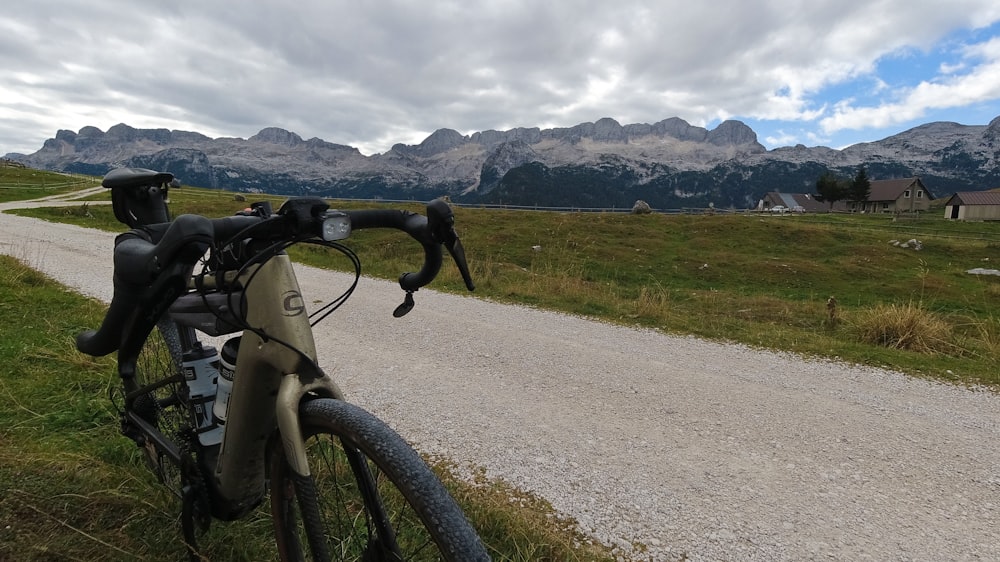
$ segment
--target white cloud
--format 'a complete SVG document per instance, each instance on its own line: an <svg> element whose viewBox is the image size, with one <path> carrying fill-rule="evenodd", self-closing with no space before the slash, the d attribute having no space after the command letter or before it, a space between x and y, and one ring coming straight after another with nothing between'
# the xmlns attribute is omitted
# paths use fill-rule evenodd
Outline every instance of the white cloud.
<svg viewBox="0 0 1000 562"><path fill-rule="evenodd" d="M964 74L955 74L958 65L951 66L951 71L932 80L921 81L915 86L898 92L896 99L873 106L854 106L852 100L845 100L838 104L831 115L820 120L820 126L825 133L830 134L847 129L881 128L922 118L931 110L962 107L1000 98L1000 39L993 39L987 42L965 48L966 60L960 63L970 69ZM974 58L983 58L976 64L969 60Z"/></svg>
<svg viewBox="0 0 1000 562"><path fill-rule="evenodd" d="M765 143L769 146L783 146L795 144L799 142L799 138L796 134L787 133L783 130L779 130L776 135L772 135L765 137Z"/></svg>
<svg viewBox="0 0 1000 562"><path fill-rule="evenodd" d="M379 151L442 127L468 131L517 126L567 126L608 116L623 122L652 122L676 116L698 125L732 117L770 121L777 127L828 137L830 132L870 127L872 122L897 123L925 108L999 97L989 80L1000 46L996 40L955 48L963 59L933 65L932 74L911 79L903 95L872 103L871 95L889 95L899 85L878 75L879 60L929 52L956 31L987 26L1000 20L1000 5L993 0L887 0L863 3L784 0L692 2L688 0L580 0L572 2L517 0L452 1L374 0L368 2L256 0L251 10L242 2L181 0L140 6L125 0L11 0L0 15L0 61L8 80L0 85L0 150L34 151L58 129L94 125L105 129L117 123L192 129L215 135L248 136L266 126L282 126L302 135ZM856 83L866 86L853 102L843 102L855 93L838 91Z"/></svg>
<svg viewBox="0 0 1000 562"><path fill-rule="evenodd" d="M951 64L946 62L944 62L939 65L939 74L946 75L955 74L966 68L966 64L964 63Z"/></svg>

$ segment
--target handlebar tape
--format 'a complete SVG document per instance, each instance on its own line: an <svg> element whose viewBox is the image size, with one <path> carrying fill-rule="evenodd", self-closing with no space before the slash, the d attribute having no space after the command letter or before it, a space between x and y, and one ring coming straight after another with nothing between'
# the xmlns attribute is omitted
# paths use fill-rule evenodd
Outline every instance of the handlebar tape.
<svg viewBox="0 0 1000 562"><path fill-rule="evenodd" d="M153 225L147 229L135 229L116 238L114 256L113 297L107 313L99 329L86 331L77 335L76 342L78 351L95 356L103 356L117 350L121 345L124 327L130 315L142 307L144 299L150 296L146 294L161 271L172 264L194 265L209 247L213 238L212 224L209 219L195 215L180 215L164 230L161 225Z"/></svg>
<svg viewBox="0 0 1000 562"><path fill-rule="evenodd" d="M225 243L244 230L265 220L257 216L235 215L220 218L210 219L213 228L214 238L217 243Z"/></svg>
<svg viewBox="0 0 1000 562"><path fill-rule="evenodd" d="M351 221L351 230L356 230L368 228L392 228L406 232L423 246L425 254L424 264L420 271L404 273L399 277L399 283L402 289L408 292L415 291L431 282L440 270L442 263L442 253L440 244L433 237L428 226L428 218L412 212L396 210L362 210L358 211L345 211Z"/></svg>

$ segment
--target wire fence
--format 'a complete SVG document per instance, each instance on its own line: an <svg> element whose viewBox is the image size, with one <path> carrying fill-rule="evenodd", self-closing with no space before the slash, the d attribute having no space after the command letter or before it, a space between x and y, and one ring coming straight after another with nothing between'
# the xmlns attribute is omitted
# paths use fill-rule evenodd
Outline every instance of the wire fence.
<svg viewBox="0 0 1000 562"><path fill-rule="evenodd" d="M635 213L632 207L600 207L566 206L524 205L471 203L465 203L449 200L449 204L454 207L478 209L508 210L550 212L579 213ZM648 213L667 214L747 214L755 212L748 209L695 208L684 207L667 209L655 208L649 208ZM420 203L421 201L410 199L356 198L331 197L328 199L356 202L367 202L377 204L407 204ZM766 212L762 214L771 214Z"/></svg>
<svg viewBox="0 0 1000 562"><path fill-rule="evenodd" d="M796 212L773 213L769 210L702 207L667 208L650 208L649 213L672 215L740 215L766 217L794 216L797 220L819 225L862 231L892 233L898 236L915 237L929 237L1000 243L1000 233L990 228L974 231L958 231L933 228L939 217L937 211L897 214L872 214L864 217L871 219L884 218L885 222L870 223L864 221L857 223L839 221L835 223L828 220L834 215L847 215L864 216L845 212L822 213ZM462 208L571 213L606 213L629 214L634 212L632 207L599 207L519 205L448 202L453 206ZM412 204L422 202L417 200L369 198L338 198L334 200L379 204Z"/></svg>
<svg viewBox="0 0 1000 562"><path fill-rule="evenodd" d="M41 182L36 181L24 182L17 180L0 183L0 189L14 189L26 191L37 191L41 192L77 188L92 187L100 184L101 179L83 175L67 175L63 181L54 182L42 180Z"/></svg>

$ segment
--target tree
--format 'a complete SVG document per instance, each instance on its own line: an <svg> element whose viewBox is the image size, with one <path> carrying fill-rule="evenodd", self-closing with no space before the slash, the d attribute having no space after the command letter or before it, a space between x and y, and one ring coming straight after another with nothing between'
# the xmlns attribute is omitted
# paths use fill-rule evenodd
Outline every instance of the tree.
<svg viewBox="0 0 1000 562"><path fill-rule="evenodd" d="M846 195L846 191L843 182L839 181L831 172L825 171L816 182L816 200L823 202L827 202L831 211L834 203L844 199Z"/></svg>
<svg viewBox="0 0 1000 562"><path fill-rule="evenodd" d="M860 205L867 201L870 195L870 183L864 166L860 166L854 180L850 183L848 199Z"/></svg>

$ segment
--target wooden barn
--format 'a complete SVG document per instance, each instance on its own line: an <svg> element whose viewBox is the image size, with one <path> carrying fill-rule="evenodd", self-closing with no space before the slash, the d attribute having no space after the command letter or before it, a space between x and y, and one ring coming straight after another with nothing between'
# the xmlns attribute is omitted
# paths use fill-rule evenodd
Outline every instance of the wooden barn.
<svg viewBox="0 0 1000 562"><path fill-rule="evenodd" d="M960 220L981 221L1000 220L1000 189L991 191L957 192L945 203L944 218Z"/></svg>

